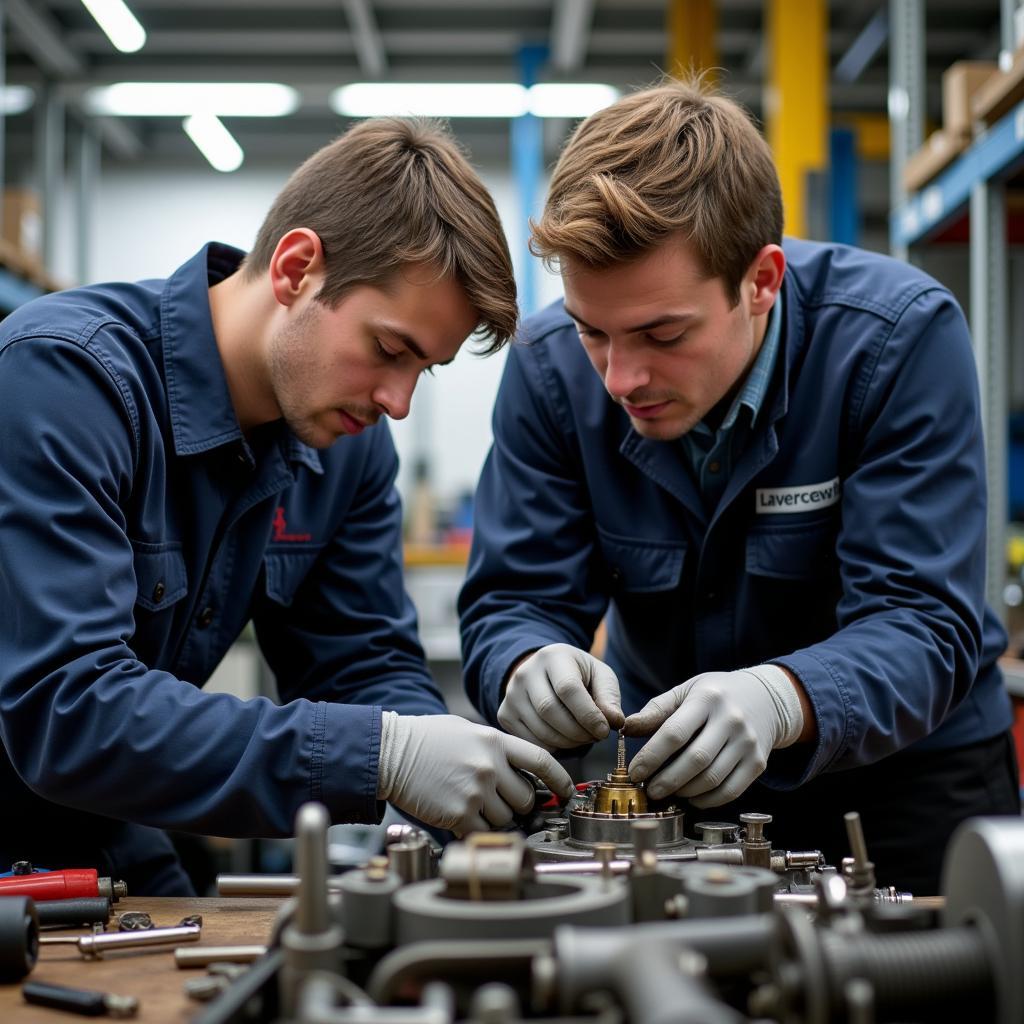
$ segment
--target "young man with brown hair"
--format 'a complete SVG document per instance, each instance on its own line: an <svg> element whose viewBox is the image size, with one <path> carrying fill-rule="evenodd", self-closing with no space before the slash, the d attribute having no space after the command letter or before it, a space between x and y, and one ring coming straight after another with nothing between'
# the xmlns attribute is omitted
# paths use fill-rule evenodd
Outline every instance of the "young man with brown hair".
<svg viewBox="0 0 1024 1024"><path fill-rule="evenodd" d="M462 832L504 824L533 801L533 789L516 769L527 768L564 793L572 782L548 753L523 740L447 715L418 643L414 610L402 587L401 509L393 484L398 463L384 417L403 418L421 372L449 362L474 332L498 349L515 330L516 294L508 252L492 200L449 136L427 124L385 119L360 124L299 167L270 210L251 255L212 242L165 281L99 285L48 296L17 310L0 328L0 563L0 772L7 823L0 844L0 863L25 858L45 867L90 866L125 880L136 894L186 894L191 890L162 827L231 837L289 835L297 807L309 799L324 802L334 821L377 822L386 799L429 824ZM250 618L274 673L283 705L199 690Z"/></svg>
<svg viewBox="0 0 1024 1024"><path fill-rule="evenodd" d="M1007 638L984 599L985 477L975 369L964 317L948 290L910 266L848 247L783 239L780 189L768 148L741 108L693 83L668 83L626 97L582 122L558 162L532 245L561 271L566 297L529 321L509 357L494 415L494 443L478 489L474 550L460 604L468 691L486 718L553 751L597 740L623 725L634 752L629 771L656 799L674 794L729 818L744 809L773 812L775 846L822 849L834 864L847 852L842 812L859 809L881 882L927 894L938 891L942 851L955 824L973 814L1019 812L1009 704L996 662ZM609 634L605 662L586 653L606 611Z"/></svg>

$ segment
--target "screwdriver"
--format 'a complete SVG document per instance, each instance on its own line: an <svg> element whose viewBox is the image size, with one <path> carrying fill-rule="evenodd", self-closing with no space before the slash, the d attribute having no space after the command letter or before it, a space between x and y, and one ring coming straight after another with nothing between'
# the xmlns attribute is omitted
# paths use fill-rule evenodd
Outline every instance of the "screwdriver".
<svg viewBox="0 0 1024 1024"><path fill-rule="evenodd" d="M122 996L95 990L78 989L52 983L38 982L25 982L22 987L22 995L28 1003L76 1013L85 1016L108 1016L121 1018L135 1016L139 1005L138 998L131 996Z"/></svg>
<svg viewBox="0 0 1024 1024"><path fill-rule="evenodd" d="M82 897L106 897L115 902L128 893L124 881L116 881L106 877L100 878L96 869L88 868L47 871L30 869L24 872L18 870L5 877L0 877L0 895L21 895L30 897L36 901L41 901Z"/></svg>

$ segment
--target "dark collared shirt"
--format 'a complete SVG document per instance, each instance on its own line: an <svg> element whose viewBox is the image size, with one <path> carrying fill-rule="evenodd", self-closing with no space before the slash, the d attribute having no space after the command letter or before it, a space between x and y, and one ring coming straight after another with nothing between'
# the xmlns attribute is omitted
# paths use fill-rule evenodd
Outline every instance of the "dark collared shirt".
<svg viewBox="0 0 1024 1024"><path fill-rule="evenodd" d="M100 285L47 296L20 309L0 327L0 715L0 780L9 814L0 858L82 856L119 870L142 854L144 825L231 836L290 835L296 808L311 798L326 804L334 821L376 821L382 809L376 799L381 707L412 713L444 712L417 639L415 613L402 585L399 500L393 485L398 460L385 422L319 453L301 443L278 421L243 436L234 412L211 324L208 287L236 271L241 252L212 243L165 281ZM283 704L203 693L200 689L250 618L274 673Z"/></svg>
<svg viewBox="0 0 1024 1024"><path fill-rule="evenodd" d="M705 420L700 421L679 440L691 465L706 508L713 513L724 491L736 461L744 449L765 399L776 365L782 318L782 294L780 290L769 313L764 340L749 372L719 426L715 428Z"/></svg>

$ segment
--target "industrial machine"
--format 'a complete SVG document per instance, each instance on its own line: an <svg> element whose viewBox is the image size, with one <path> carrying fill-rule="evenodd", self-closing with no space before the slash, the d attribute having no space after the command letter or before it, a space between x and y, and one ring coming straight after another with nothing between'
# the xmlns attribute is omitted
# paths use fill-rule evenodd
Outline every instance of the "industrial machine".
<svg viewBox="0 0 1024 1024"><path fill-rule="evenodd" d="M588 785L564 807L546 811L536 832L477 834L436 854L427 835L408 826L392 829L385 854L360 868L332 877L327 869L327 811L311 803L298 813L295 878L223 877L221 893L290 892L271 942L243 971L196 1019L205 1024L268 1020L304 1024L516 1024L522 1020L582 1024L733 1024L748 1021L800 1024L971 1021L1021 1024L1024 1009L1024 820L979 818L960 827L946 856L942 900L923 900L877 886L856 814L846 815L852 856L834 868L816 851L772 851L766 815L744 814L738 824L701 821L687 838L681 808L648 801L642 785L631 784L621 762L607 779Z"/></svg>

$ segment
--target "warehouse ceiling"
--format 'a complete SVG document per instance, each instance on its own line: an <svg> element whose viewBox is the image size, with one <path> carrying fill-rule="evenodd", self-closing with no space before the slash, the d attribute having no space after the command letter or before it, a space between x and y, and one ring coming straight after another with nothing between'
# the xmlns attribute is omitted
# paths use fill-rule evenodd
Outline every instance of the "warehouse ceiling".
<svg viewBox="0 0 1024 1024"><path fill-rule="evenodd" d="M79 0L6 0L7 81L40 87L48 80L67 98L72 121L87 87L125 80L194 81L272 81L294 85L302 97L296 113L284 118L224 118L251 161L295 162L337 134L347 123L327 103L332 88L355 81L519 81L523 47L545 46L550 56L542 76L545 80L603 82L625 89L654 80L667 61L666 4L661 0L183 0L128 0L148 36L145 46L133 55L116 51ZM830 4L829 58L832 75L830 102L834 111L884 113L887 88L887 47L883 20L888 4L879 0L836 0ZM957 59L995 59L999 50L999 0L927 0L928 103L938 119L940 71ZM718 0L717 45L725 88L759 113L765 68L762 0ZM135 117L109 119L103 130L106 160L202 161L174 118ZM458 119L453 126L477 160L508 159L508 122L494 118ZM7 120L10 158L31 153L34 117L31 111ZM568 125L552 121L547 127L549 157L557 149Z"/></svg>

